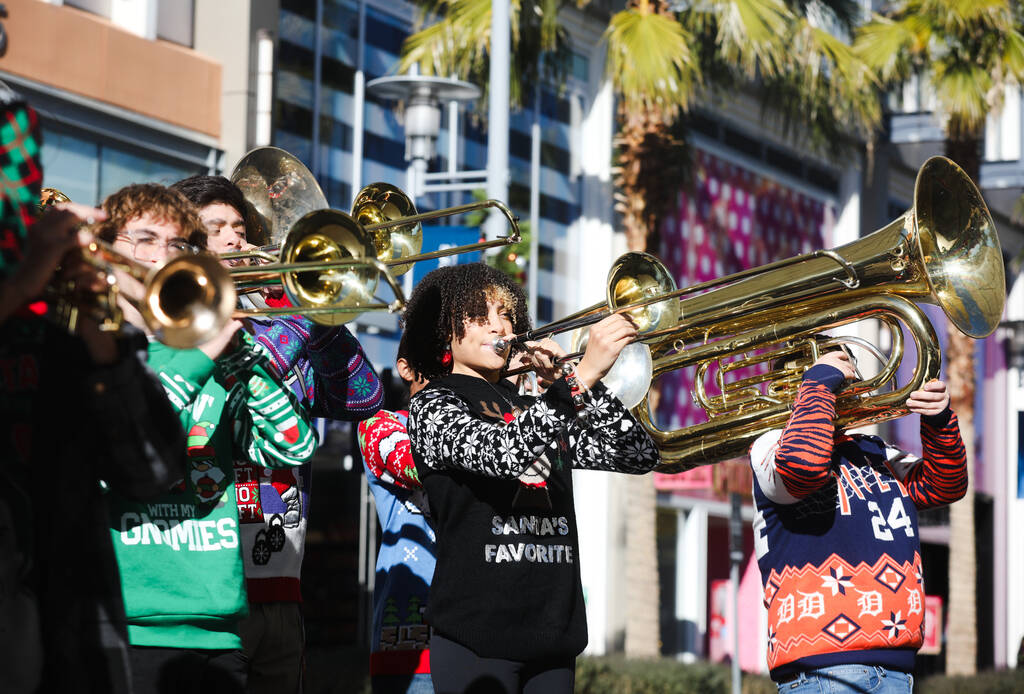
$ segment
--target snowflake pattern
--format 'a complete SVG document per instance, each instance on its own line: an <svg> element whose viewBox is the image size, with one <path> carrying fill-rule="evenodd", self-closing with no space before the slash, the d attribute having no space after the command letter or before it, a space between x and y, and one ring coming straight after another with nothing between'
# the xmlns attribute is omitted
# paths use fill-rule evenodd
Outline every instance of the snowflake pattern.
<svg viewBox="0 0 1024 694"><path fill-rule="evenodd" d="M590 391L591 414L584 423L579 419L558 388L551 388L507 424L487 421L476 416L456 391L446 386L439 386L422 391L411 403L408 430L413 446L423 454L423 463L434 469L459 467L492 477L516 479L551 445L566 437L575 453L574 467L640 473L650 471L659 460L658 451L644 429L636 425L631 415L613 395L600 385Z"/></svg>
<svg viewBox="0 0 1024 694"><path fill-rule="evenodd" d="M361 397L366 397L371 392L371 385L365 377L359 377L352 382L352 390Z"/></svg>
<svg viewBox="0 0 1024 694"><path fill-rule="evenodd" d="M846 595L846 588L852 587L852 575L845 575L841 568L829 568L829 575L824 576L822 587L830 589L832 596L839 594Z"/></svg>
<svg viewBox="0 0 1024 694"><path fill-rule="evenodd" d="M901 610L896 612L890 612L890 618L881 620L883 627L888 630L888 635L891 640L895 640L901 631L905 629L906 619L902 618Z"/></svg>

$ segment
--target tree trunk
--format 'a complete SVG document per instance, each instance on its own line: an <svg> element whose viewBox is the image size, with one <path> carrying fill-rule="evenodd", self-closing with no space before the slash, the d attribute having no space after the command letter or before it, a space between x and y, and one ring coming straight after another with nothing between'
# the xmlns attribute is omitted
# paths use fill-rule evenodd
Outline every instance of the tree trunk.
<svg viewBox="0 0 1024 694"><path fill-rule="evenodd" d="M655 658L660 655L659 590L660 582L657 561L656 522L656 493L653 474L626 477L628 506L626 514L626 617L624 650L627 658ZM623 159L624 172L620 177L620 209L623 213L628 248L632 251L646 251L649 232L649 220L645 211L647 202L643 187L635 185L642 169L643 154L637 151L642 148L643 140L642 129L629 129L625 124L621 136L622 146L629 152ZM627 185L621 185L624 177Z"/></svg>
<svg viewBox="0 0 1024 694"><path fill-rule="evenodd" d="M950 507L949 600L947 608L946 673L952 675L968 675L977 672L977 613L976 586L977 577L974 502L975 435L974 406L976 379L974 356L974 340L962 334L948 322L946 372L952 407L958 416L967 459L968 489L965 497ZM946 154L963 168L974 181L978 181L980 169L980 138L964 131L962 124L952 117L947 127Z"/></svg>
<svg viewBox="0 0 1024 694"><path fill-rule="evenodd" d="M626 477L628 508L626 514L626 528L627 538L625 655L629 658L657 658L660 653L659 596L659 575L657 563L656 524L656 492L653 482L653 474Z"/></svg>
<svg viewBox="0 0 1024 694"><path fill-rule="evenodd" d="M950 507L949 593L946 650L946 673L950 675L970 675L976 673L977 653L976 579L977 581L974 504L974 446L975 434L973 405L974 395L974 341L951 326L947 343L947 371L951 397L951 405L958 416L966 451L968 475L968 489L964 498Z"/></svg>

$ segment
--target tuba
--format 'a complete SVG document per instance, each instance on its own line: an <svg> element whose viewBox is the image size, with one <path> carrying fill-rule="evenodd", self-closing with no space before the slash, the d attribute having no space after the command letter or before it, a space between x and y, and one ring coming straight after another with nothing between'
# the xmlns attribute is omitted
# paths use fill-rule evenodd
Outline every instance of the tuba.
<svg viewBox="0 0 1024 694"><path fill-rule="evenodd" d="M992 334L1003 312L1005 285L1002 255L994 223L978 189L960 167L946 157L932 157L921 167L916 179L913 206L900 217L870 235L834 249L813 252L690 287L676 298L679 318L674 326L649 331L642 339L652 347L653 377L683 367L695 367L692 395L708 414L708 421L666 432L655 425L646 396L632 411L661 450L660 472L673 473L745 454L756 437L786 424L801 374L817 356L814 336L821 332L875 318L890 330L892 348L878 375L852 384L838 394L836 426L845 429L879 422L908 414L905 403L910 393L939 375L940 349L933 327L915 302L936 303L958 330L975 339ZM905 351L903 330L908 331L917 353L917 363L909 382L897 385L894 378ZM757 376L740 377L735 371L792 359L796 359ZM714 379L719 394L709 394L707 379Z"/></svg>

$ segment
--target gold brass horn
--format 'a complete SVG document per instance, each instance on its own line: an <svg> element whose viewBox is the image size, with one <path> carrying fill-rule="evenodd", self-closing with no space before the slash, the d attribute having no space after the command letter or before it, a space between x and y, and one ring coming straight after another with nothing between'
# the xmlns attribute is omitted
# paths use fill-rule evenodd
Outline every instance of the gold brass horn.
<svg viewBox="0 0 1024 694"><path fill-rule="evenodd" d="M890 330L893 349L878 375L842 390L837 401L837 427L849 428L905 415L908 394L939 374L940 352L934 329L913 300L937 304L959 330L976 339L992 333L1002 315L1005 293L1002 257L994 224L978 189L960 167L945 157L933 157L925 163L917 175L913 208L875 233L831 250L818 251L690 287L687 293L705 292L679 300L680 319L675 326L647 333L654 358L653 376L689 366L696 367L693 395L709 414L709 421L667 432L654 425L646 398L632 411L658 445L662 455L661 472L676 472L744 454L759 435L783 426L788 419L800 372L816 354L806 346L818 332L878 318ZM729 373L802 350L808 353L801 367L728 381ZM909 331L917 352L917 365L909 382L898 387L893 380L904 352L901 326ZM713 376L722 395L709 395L704 378Z"/></svg>
<svg viewBox="0 0 1024 694"><path fill-rule="evenodd" d="M394 185L378 182L362 187L353 203L351 214L364 227L403 219L418 214L410 198ZM389 227L379 227L373 233L373 244L376 250L376 257L383 262L402 259L419 254L422 249L423 241L422 223L417 222ZM412 269L413 263L392 266L392 274L399 276Z"/></svg>
<svg viewBox="0 0 1024 694"><path fill-rule="evenodd" d="M155 338L166 345L181 349L193 348L215 337L231 317L236 298L235 290L227 271L214 255L205 253L176 256L157 266L141 262L114 249L112 245L95 238L80 250L84 260L103 271L108 277L107 291L91 305L84 308L94 315L103 331L120 331L124 318L117 301L120 296L136 309ZM74 332L81 308L72 298L74 286L55 287L52 292L54 315L70 332ZM40 212L57 203L70 202L70 198L57 188L43 188L41 195ZM120 287L113 277L116 269L139 284L138 288Z"/></svg>
<svg viewBox="0 0 1024 694"><path fill-rule="evenodd" d="M520 238L517 220L503 203L491 200L420 214L406 194L390 184L378 183L365 187L357 194L352 216L329 208L316 179L297 158L278 148L262 147L249 152L236 166L231 178L247 200L249 216L255 218L271 243L252 250L221 254L221 260L270 263L258 266L237 266L229 269L239 292L248 292L263 286L282 285L294 308L260 308L243 311L243 315L262 316L289 313L307 314L316 322L333 325L343 323L368 310L397 310L405 304L403 294L394 277L407 271L414 262L518 242ZM513 232L505 238L421 254L423 221L490 207L498 208L509 221ZM378 281L382 277L391 287L396 300L385 303L372 303Z"/></svg>
<svg viewBox="0 0 1024 694"><path fill-rule="evenodd" d="M400 189L390 184L378 182L363 187L356 195L350 215L373 237L374 256L391 268L394 276L406 273L415 262L518 243L521 237L517 219L502 202L494 200L486 200L418 214L411 199ZM284 150L273 147L259 147L247 153L234 168L230 178L239 187L247 201L249 216L258 229L262 246L254 250L220 254L224 260L278 260L281 244L297 221L310 212L329 208L328 203L316 179L300 160ZM511 232L505 237L422 254L422 222L461 214L494 207L508 219Z"/></svg>
<svg viewBox="0 0 1024 694"><path fill-rule="evenodd" d="M636 324L642 340L651 332L670 328L676 325L678 318L678 307L676 302L670 301L689 290L678 290L669 272L659 260L650 254L639 252L627 252L616 259L609 271L606 282L606 301L581 310L557 321L508 337L495 339L494 344L495 351L505 352L511 344L542 339L558 333L571 331L594 324L614 313L627 313ZM582 356L581 350L559 359L564 362ZM526 370L516 370L507 375L515 375Z"/></svg>
<svg viewBox="0 0 1024 694"><path fill-rule="evenodd" d="M396 276L404 274L417 262L518 243L521 237L517 219L505 205L499 201L491 199L441 209L425 213L418 213L411 199L400 189L390 184L378 182L367 185L359 191L353 204L352 214L373 237L378 259L387 264ZM422 222L481 210L494 207L507 219L510 231L507 236L487 241L483 240L473 243L426 253L422 253Z"/></svg>
<svg viewBox="0 0 1024 694"><path fill-rule="evenodd" d="M233 267L228 270L237 287L244 289L281 283L293 307L238 310L235 315L260 316L284 314L305 314L315 322L327 325L340 325L369 310L386 310L392 313L404 306L404 294L387 267L376 258L376 252L370 237L352 217L338 210L324 209L309 212L294 224L281 246L280 261L269 265ZM389 284L395 297L391 303L374 302L377 283L382 276Z"/></svg>
<svg viewBox="0 0 1024 694"><path fill-rule="evenodd" d="M249 238L251 242L263 246L266 253L276 253L288 232L297 221L310 212L329 207L327 200L315 177L297 157L280 148L266 146L252 149L236 164L229 178L241 191L248 206L248 225L255 238ZM246 254L236 254L242 258Z"/></svg>

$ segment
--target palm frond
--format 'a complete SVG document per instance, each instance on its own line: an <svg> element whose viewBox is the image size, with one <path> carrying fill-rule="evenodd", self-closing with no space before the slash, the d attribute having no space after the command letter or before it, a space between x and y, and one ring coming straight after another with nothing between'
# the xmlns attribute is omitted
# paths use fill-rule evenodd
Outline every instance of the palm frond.
<svg viewBox="0 0 1024 694"><path fill-rule="evenodd" d="M944 63L940 62L933 65L931 84L936 96L944 111L955 118L967 132L981 133L990 109L988 97L993 85L991 73L979 66L962 61Z"/></svg>
<svg viewBox="0 0 1024 694"><path fill-rule="evenodd" d="M604 36L608 46L606 69L622 99L622 108L662 112L668 117L674 116L680 108L686 110L692 97L694 85L700 81L699 67L690 48L692 37L673 16L646 10L642 7L631 7L617 13L612 17Z"/></svg>
<svg viewBox="0 0 1024 694"><path fill-rule="evenodd" d="M872 19L857 30L852 49L855 55L874 72L883 84L891 84L909 79L929 42L930 32L912 19L898 21L876 14Z"/></svg>
<svg viewBox="0 0 1024 694"><path fill-rule="evenodd" d="M739 69L747 78L754 78L758 75L772 75L777 73L787 50L782 39L787 33L794 16L782 0L705 0L695 4L681 15L681 20L692 33L699 34L711 31L715 33L715 49L725 63Z"/></svg>

